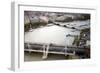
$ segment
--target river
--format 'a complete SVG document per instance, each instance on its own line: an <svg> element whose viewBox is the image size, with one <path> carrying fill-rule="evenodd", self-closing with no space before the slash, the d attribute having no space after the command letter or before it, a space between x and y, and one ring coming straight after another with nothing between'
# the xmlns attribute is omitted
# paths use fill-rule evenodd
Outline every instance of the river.
<svg viewBox="0 0 100 73"><path fill-rule="evenodd" d="M25 38L24 42L25 41L26 42L34 43L38 43L42 44L40 43L44 44L42 43L50 44L51 43L59 45L64 45L62 46L68 45L72 45L73 40L74 42L74 37L67 37L65 36L69 34L74 35L80 35L80 31L74 30L76 29L71 29L63 27L60 27L64 25L67 25L69 27L74 27L78 29L89 28L90 28L90 20L85 20L87 21L75 21L71 22L61 23L59 21L59 23L61 26L58 26L53 24L46 24L48 25L52 25L50 26L44 26L40 28L32 29L33 30L29 32L25 32L25 36L24 34Z"/></svg>

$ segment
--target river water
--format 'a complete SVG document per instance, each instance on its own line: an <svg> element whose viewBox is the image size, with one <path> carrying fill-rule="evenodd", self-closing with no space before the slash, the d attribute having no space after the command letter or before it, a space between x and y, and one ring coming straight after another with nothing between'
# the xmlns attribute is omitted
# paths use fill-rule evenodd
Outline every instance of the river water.
<svg viewBox="0 0 100 73"><path fill-rule="evenodd" d="M53 24L47 24L52 26L45 26L40 28L32 29L33 30L29 32L25 32L25 36L24 34L25 38L24 42L25 41L26 42L35 43L44 44L42 43L50 44L51 43L59 45L64 45L62 46L68 45L72 45L73 40L74 42L74 37L67 37L65 36L69 34L74 35L79 35L80 33L81 32L74 29L71 29L63 27L60 27L64 25L67 25L69 27L74 27L78 29L89 28L90 28L90 20L85 20L87 21L77 21L62 23L58 23L61 25L61 26L58 26Z"/></svg>

